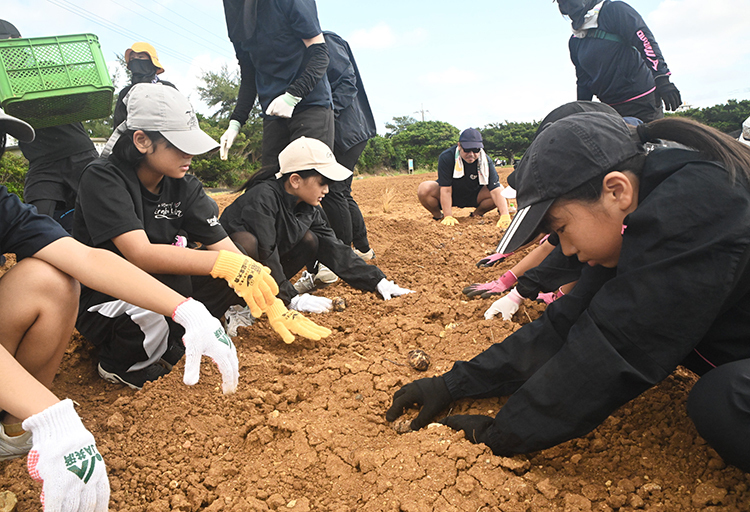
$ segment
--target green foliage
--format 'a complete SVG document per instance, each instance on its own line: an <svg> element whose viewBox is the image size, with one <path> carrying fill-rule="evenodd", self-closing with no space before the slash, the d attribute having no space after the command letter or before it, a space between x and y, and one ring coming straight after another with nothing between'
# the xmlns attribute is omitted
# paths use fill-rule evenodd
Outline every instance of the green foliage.
<svg viewBox="0 0 750 512"><path fill-rule="evenodd" d="M713 106L700 109L695 108L672 114L666 114L691 118L706 125L711 126L725 133L729 133L741 129L742 124L750 115L750 100L745 100L739 101L731 99L725 104L720 104Z"/></svg>
<svg viewBox="0 0 750 512"><path fill-rule="evenodd" d="M459 130L451 124L439 121L419 121L410 124L390 138L397 155L399 168L406 168L408 158L414 159L415 167L436 167L438 158L441 152L457 142L459 134Z"/></svg>
<svg viewBox="0 0 750 512"><path fill-rule="evenodd" d="M16 194L23 202L23 196L25 177L28 170L28 163L25 159L6 152L0 160L0 184L5 185L10 192Z"/></svg>
<svg viewBox="0 0 750 512"><path fill-rule="evenodd" d="M194 157L191 167L191 172L197 176L206 187L227 187L234 188L243 184L260 166L260 162L249 157L241 151L234 148L246 148L251 146L252 142L247 140L247 136L244 129L239 133L227 160L221 160L218 150L207 154ZM198 114L199 123L203 131L218 141L228 126L228 119L218 121L206 118ZM260 154L260 138L256 142L258 146L258 159Z"/></svg>
<svg viewBox="0 0 750 512"><path fill-rule="evenodd" d="M392 119L392 122L386 123L385 126L388 131L385 136L387 138L391 138L401 132L405 130L408 126L413 124L417 122L417 120L410 116L397 116Z"/></svg>
<svg viewBox="0 0 750 512"><path fill-rule="evenodd" d="M481 131L486 152L490 155L496 156L501 155L509 162L513 162L516 155L521 154L529 147L533 139L539 123L520 122L511 122L505 121L505 123L494 123L486 126Z"/></svg>
<svg viewBox="0 0 750 512"><path fill-rule="evenodd" d="M207 72L203 74L201 78L206 85L197 87L201 99L206 102L209 107L219 107L217 111L213 114L212 118L217 119L229 118L234 110L238 96L240 87L240 79L235 72L229 72L225 63L218 73L212 72Z"/></svg>
<svg viewBox="0 0 750 512"><path fill-rule="evenodd" d="M398 167L400 162L405 161L402 150L396 150L393 145L391 139L377 135L369 140L357 164L357 170L365 172L378 172L384 169L394 169Z"/></svg>

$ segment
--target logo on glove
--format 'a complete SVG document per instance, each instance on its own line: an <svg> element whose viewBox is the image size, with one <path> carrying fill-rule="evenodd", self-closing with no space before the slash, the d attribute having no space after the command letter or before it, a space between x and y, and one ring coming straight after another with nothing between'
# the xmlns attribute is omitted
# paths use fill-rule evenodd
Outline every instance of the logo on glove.
<svg viewBox="0 0 750 512"><path fill-rule="evenodd" d="M97 461L103 462L103 458L99 453L95 445L93 444L64 456L64 461L66 468L77 476L86 484L93 474ZM80 467L78 464L80 461Z"/></svg>

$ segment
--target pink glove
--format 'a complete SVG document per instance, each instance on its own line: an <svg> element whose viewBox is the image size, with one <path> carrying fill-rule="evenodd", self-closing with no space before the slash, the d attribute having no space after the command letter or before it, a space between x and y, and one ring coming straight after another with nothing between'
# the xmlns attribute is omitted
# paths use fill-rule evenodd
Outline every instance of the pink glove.
<svg viewBox="0 0 750 512"><path fill-rule="evenodd" d="M565 295L561 287L555 292L539 293L536 299L538 301L543 302L548 305L561 297Z"/></svg>
<svg viewBox="0 0 750 512"><path fill-rule="evenodd" d="M498 279L487 283L481 283L473 284L463 289L463 293L469 297L473 297L478 295L482 298L489 298L490 296L503 293L512 287L516 283L517 278L513 272L509 270Z"/></svg>
<svg viewBox="0 0 750 512"><path fill-rule="evenodd" d="M501 262L513 253L497 253L482 259L476 263L477 268L482 268L494 266L496 264Z"/></svg>

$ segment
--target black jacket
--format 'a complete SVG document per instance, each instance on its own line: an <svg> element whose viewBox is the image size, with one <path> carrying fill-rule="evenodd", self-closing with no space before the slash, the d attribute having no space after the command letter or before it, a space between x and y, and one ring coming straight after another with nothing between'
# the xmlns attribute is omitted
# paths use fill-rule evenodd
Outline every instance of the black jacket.
<svg viewBox="0 0 750 512"><path fill-rule="evenodd" d="M549 305L544 315L467 362L459 362L444 376L453 399L511 395L490 426L487 443L496 454L528 453L589 433L617 408L664 379L695 350L716 366L750 357L750 193L747 180L739 176L733 185L726 170L717 163L701 160L699 153L678 149L656 149L648 156L639 190L639 206L627 218L618 268L585 267L573 291Z"/></svg>
<svg viewBox="0 0 750 512"><path fill-rule="evenodd" d="M655 90L655 77L670 74L659 47L642 17L630 6L624 2L606 0L601 8L598 18L598 29L621 38L621 42L594 37L591 29L583 39L573 35L569 41L570 57L576 68L577 82L577 100L591 100L595 94L601 102L613 105L635 99Z"/></svg>
<svg viewBox="0 0 750 512"><path fill-rule="evenodd" d="M267 180L259 183L249 189L224 210L220 218L221 224L229 234L239 231L248 231L257 238L260 262L269 267L280 288L278 296L288 305L297 292L285 276L280 258L299 243L308 230L316 235L319 243L318 260L346 282L357 289L375 292L378 282L386 276L377 266L367 264L338 238L322 217L320 208L301 202L297 205L297 198L285 191L281 180Z"/></svg>
<svg viewBox="0 0 750 512"><path fill-rule="evenodd" d="M324 30L323 34L328 47L330 60L327 72L328 79L331 86L334 111L336 119L335 124L335 149L343 154L357 144L375 136L377 131L375 122L357 65L348 43L335 33Z"/></svg>

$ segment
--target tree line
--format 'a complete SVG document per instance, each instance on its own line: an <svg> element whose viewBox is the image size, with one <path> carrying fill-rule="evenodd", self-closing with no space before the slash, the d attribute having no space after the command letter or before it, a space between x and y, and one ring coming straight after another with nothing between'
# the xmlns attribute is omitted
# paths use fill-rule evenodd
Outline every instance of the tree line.
<svg viewBox="0 0 750 512"><path fill-rule="evenodd" d="M410 158L417 169L435 170L440 153L457 142L460 130L456 127L443 121L419 121L410 116L398 116L385 124L387 132L370 140L361 156L356 168L359 173L401 172L407 170ZM263 124L260 109L256 104L229 152L229 159L222 162L217 152L193 158L191 170L207 187L237 187L260 168ZM239 76L224 66L217 72L212 71L203 73L198 91L201 100L215 110L211 116L198 115L201 128L216 140L225 132L236 103L240 84ZM529 146L538 127L540 121L516 122L506 120L478 128L482 134L486 152L491 158L503 160L510 165L521 156ZM701 109L691 108L671 115L689 117L737 137L743 121L750 116L750 100L732 101ZM25 172L25 160L7 154L0 166L0 180L16 193L22 192ZM114 128L111 117L88 121L83 124L91 136L109 138ZM128 73L122 56L118 56L121 68Z"/></svg>

